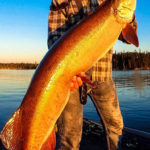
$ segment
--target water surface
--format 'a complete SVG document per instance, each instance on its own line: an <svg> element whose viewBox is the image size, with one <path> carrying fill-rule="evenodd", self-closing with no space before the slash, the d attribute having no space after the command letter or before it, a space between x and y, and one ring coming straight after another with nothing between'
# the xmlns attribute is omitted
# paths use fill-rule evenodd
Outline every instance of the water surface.
<svg viewBox="0 0 150 150"><path fill-rule="evenodd" d="M113 71L113 76L116 86L121 110L124 120L124 122L125 126L150 132L150 71ZM34 70L0 70L0 131L8 119L18 107L21 103L31 79L34 72ZM99 120L99 118L91 101L88 98L88 103L84 107L84 116L85 116L90 119L97 121Z"/></svg>

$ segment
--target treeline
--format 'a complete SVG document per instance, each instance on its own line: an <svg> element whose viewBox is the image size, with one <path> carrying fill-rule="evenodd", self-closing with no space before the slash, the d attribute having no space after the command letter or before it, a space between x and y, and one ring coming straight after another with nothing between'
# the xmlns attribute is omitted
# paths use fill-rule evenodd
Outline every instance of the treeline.
<svg viewBox="0 0 150 150"><path fill-rule="evenodd" d="M150 70L150 52L138 52L134 51L136 52L128 52L114 53L113 56L112 62L113 70ZM0 69L37 69L35 68L39 65L36 63L5 63L0 63Z"/></svg>
<svg viewBox="0 0 150 150"><path fill-rule="evenodd" d="M137 51L133 52L115 53L114 52L112 62L113 66L113 70L149 70L150 68L150 52L135 52Z"/></svg>
<svg viewBox="0 0 150 150"><path fill-rule="evenodd" d="M0 69L35 69L36 68L38 64L36 63L32 64L34 63L0 63Z"/></svg>

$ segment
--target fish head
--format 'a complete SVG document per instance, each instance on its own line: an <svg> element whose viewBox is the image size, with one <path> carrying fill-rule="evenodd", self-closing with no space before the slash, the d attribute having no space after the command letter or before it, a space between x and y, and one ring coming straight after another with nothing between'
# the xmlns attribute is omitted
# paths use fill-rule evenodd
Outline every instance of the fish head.
<svg viewBox="0 0 150 150"><path fill-rule="evenodd" d="M112 5L113 11L117 21L122 25L122 35L126 42L129 42L127 43L132 44L136 46L137 47L139 46L139 42L136 30L134 29L130 23L132 22L135 17L134 10L135 12L136 6L136 0L112 0Z"/></svg>
<svg viewBox="0 0 150 150"><path fill-rule="evenodd" d="M117 20L122 23L128 23L132 21L134 14L134 12L136 8L136 0L115 0L111 1L113 2L112 6L115 12Z"/></svg>

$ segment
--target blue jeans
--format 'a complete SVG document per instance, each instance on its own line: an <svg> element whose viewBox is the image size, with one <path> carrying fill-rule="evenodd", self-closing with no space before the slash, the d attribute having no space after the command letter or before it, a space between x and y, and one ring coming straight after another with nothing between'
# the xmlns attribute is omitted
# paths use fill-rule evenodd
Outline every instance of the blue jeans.
<svg viewBox="0 0 150 150"><path fill-rule="evenodd" d="M120 109L116 92L115 86L113 81L108 81L106 82L98 82L97 84L97 88L91 90L90 95L91 99L94 104L99 115L104 124L107 138L107 146L109 150L117 150L118 146L119 137L122 133L123 125L123 121ZM56 150L79 150L82 133L83 112L83 106L80 102L78 89L74 92L72 92L69 101L59 119L57 124L58 126L58 131L57 146Z"/></svg>

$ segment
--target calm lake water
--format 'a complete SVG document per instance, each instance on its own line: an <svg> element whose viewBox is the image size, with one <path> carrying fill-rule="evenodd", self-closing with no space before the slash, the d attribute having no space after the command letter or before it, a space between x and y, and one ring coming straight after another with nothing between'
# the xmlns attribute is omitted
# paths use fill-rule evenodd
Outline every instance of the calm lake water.
<svg viewBox="0 0 150 150"><path fill-rule="evenodd" d="M124 123L126 127L128 127L138 129L145 131L150 132L150 71L113 71L113 77L116 85L117 91L118 96L122 113L124 119ZM29 84L31 79L34 72L34 70L0 70L0 130L1 130L5 123L15 110L17 109L21 102ZM90 99L88 99L88 103L84 106L84 116L85 116L90 119L97 121L99 120L98 116L94 107Z"/></svg>

